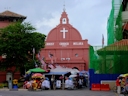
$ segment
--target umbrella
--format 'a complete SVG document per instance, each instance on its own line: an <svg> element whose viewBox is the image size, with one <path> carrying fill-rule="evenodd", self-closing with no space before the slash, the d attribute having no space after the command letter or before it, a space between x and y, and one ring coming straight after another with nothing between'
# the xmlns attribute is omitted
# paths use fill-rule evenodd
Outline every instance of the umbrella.
<svg viewBox="0 0 128 96"><path fill-rule="evenodd" d="M83 70L79 72L82 74L84 74L88 71Z"/></svg>
<svg viewBox="0 0 128 96"><path fill-rule="evenodd" d="M31 72L37 73L40 72L38 73L47 72L41 68L36 68L28 70Z"/></svg>
<svg viewBox="0 0 128 96"><path fill-rule="evenodd" d="M120 74L119 77L124 77L124 74Z"/></svg>
<svg viewBox="0 0 128 96"><path fill-rule="evenodd" d="M40 73L36 73L32 75L32 78L43 78L44 76Z"/></svg>
<svg viewBox="0 0 128 96"><path fill-rule="evenodd" d="M89 75L89 72L84 70L82 70L82 72L81 70L79 74L82 74L80 75L84 74Z"/></svg>
<svg viewBox="0 0 128 96"><path fill-rule="evenodd" d="M79 74L88 74L88 71L83 70L79 72L81 73Z"/></svg>
<svg viewBox="0 0 128 96"><path fill-rule="evenodd" d="M128 76L128 72L127 74L123 74L122 78L123 77L127 77Z"/></svg>

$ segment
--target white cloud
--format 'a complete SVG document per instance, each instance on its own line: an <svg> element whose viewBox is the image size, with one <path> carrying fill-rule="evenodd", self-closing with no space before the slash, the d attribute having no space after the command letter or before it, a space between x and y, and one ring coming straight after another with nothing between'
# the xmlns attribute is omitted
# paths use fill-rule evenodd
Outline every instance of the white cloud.
<svg viewBox="0 0 128 96"><path fill-rule="evenodd" d="M105 38L105 44L107 40L107 20L110 13L111 5L111 0L65 0L66 10L67 13L69 18L69 23L73 25L81 34L83 39L88 39L89 44L94 45L101 45L102 39L102 34L104 34ZM37 0L39 1L35 0L29 1L31 0L10 0L12 1L5 0L1 0L0 7L0 12L3 12L5 7L10 7L9 11L10 10L17 13L27 16L27 19L24 21L27 21L31 23L37 28L37 31L47 35L50 30L51 30L59 24L60 19L63 8L64 1L62 0Z"/></svg>
<svg viewBox="0 0 128 96"><path fill-rule="evenodd" d="M59 24L59 20L60 16L58 13L52 13L52 18L42 18L42 20L40 20L36 21L36 24L35 24L37 28L38 29L43 28L41 27L46 26L50 28L57 27L55 26Z"/></svg>

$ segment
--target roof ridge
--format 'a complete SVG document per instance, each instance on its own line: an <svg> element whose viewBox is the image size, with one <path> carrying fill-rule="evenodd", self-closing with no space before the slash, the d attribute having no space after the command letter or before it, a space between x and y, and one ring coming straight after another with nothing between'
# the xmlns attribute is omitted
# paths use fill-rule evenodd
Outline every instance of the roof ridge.
<svg viewBox="0 0 128 96"><path fill-rule="evenodd" d="M27 17L20 14L7 10L5 11L0 13L0 16L13 17L20 17L25 18Z"/></svg>

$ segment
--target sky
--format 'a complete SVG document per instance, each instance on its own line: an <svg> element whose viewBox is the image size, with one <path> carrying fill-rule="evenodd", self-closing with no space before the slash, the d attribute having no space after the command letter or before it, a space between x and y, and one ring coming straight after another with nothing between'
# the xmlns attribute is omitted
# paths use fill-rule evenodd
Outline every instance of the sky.
<svg viewBox="0 0 128 96"><path fill-rule="evenodd" d="M101 46L102 44L102 33L104 37L104 42L106 46L107 42L107 23L111 8L111 0L0 0L0 12L2 12L6 10L10 10L11 11L28 17L27 18L25 21L25 22L29 22L38 30L36 31L44 34L47 35L50 31L51 30L58 25L60 21L59 21L64 8L63 6L65 3L65 8L68 15L69 21L69 23L79 31L82 37L82 39L88 39L88 43L91 45L96 46Z"/></svg>

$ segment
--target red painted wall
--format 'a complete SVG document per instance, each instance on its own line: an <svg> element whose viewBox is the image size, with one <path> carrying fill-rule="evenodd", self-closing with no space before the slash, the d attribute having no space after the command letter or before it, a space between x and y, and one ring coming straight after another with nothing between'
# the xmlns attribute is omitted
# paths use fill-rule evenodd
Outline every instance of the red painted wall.
<svg viewBox="0 0 128 96"><path fill-rule="evenodd" d="M0 72L0 79L1 77L0 82L0 83L6 81L6 72Z"/></svg>
<svg viewBox="0 0 128 96"><path fill-rule="evenodd" d="M6 81L6 73L8 72L0 72L0 83ZM20 72L17 72L13 74L13 79L20 79Z"/></svg>
<svg viewBox="0 0 128 96"><path fill-rule="evenodd" d="M8 26L11 22L10 23L7 19L7 21L0 21L0 28L2 28Z"/></svg>

